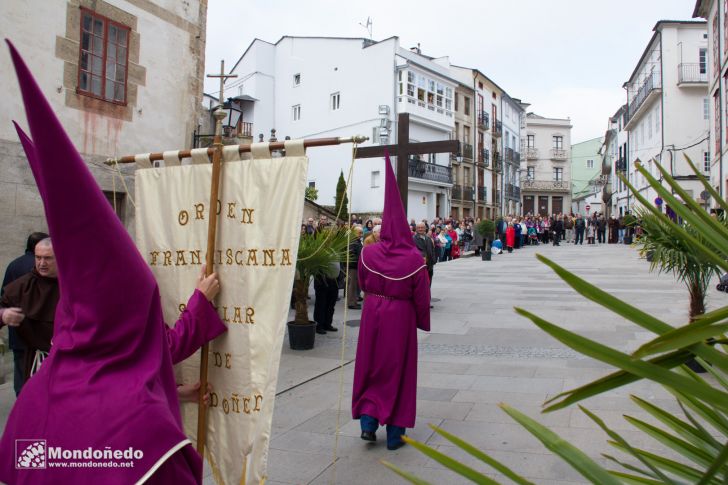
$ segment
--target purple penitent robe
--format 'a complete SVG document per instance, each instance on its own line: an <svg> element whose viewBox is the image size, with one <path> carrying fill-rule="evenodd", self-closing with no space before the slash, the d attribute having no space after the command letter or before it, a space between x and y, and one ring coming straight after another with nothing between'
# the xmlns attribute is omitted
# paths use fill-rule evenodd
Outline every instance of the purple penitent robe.
<svg viewBox="0 0 728 485"><path fill-rule="evenodd" d="M403 280L392 280L375 273L368 268L365 259L359 263L359 283L366 296L363 309L356 358L352 404L352 415L356 420L363 414L375 417L380 424L388 424L408 428L414 427L416 411L417 364L417 329L430 331L430 302L429 279L426 267L422 267ZM362 254L366 258L367 247Z"/></svg>
<svg viewBox="0 0 728 485"><path fill-rule="evenodd" d="M424 259L416 248L408 225L388 153L385 164L385 198L380 242L365 247L360 255L358 270L359 285L366 296L362 313L356 357L352 402L352 415L355 420L364 415L371 416L381 424L409 428L414 427L416 412L417 362L417 329L430 331L430 297L429 278Z"/></svg>

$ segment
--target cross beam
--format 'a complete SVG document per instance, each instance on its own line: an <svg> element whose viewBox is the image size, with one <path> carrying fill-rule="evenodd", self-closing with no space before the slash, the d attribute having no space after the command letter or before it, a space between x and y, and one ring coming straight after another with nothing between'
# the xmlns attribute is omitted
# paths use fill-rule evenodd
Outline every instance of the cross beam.
<svg viewBox="0 0 728 485"><path fill-rule="evenodd" d="M407 215L408 198L409 156L436 153L460 153L460 144L458 140L445 140L416 143L409 143L409 113L399 113L398 118L398 131L397 144L378 146L374 146L358 148L356 152L356 158L377 158L385 156L385 151L397 158L396 172L397 183L405 212Z"/></svg>

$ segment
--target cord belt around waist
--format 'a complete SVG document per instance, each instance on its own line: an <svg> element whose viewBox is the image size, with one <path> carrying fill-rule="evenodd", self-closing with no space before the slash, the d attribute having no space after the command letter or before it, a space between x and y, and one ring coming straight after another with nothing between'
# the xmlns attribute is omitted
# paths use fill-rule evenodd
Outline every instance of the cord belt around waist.
<svg viewBox="0 0 728 485"><path fill-rule="evenodd" d="M368 296L372 296L380 298L387 300L400 300L404 301L406 299L393 297L365 291L365 295Z"/></svg>

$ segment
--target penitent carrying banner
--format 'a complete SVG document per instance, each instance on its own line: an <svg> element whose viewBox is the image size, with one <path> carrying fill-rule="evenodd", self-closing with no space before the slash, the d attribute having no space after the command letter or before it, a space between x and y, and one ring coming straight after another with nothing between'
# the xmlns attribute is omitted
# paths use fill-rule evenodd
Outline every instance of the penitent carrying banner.
<svg viewBox="0 0 728 485"><path fill-rule="evenodd" d="M206 455L218 484L261 483L265 480L271 424L282 342L288 314L298 246L308 163L300 143L295 144L298 156L223 162L221 190L217 205L218 229L214 269L220 275L221 291L216 300L219 315L228 326L228 331L210 344L208 380L213 387L209 409ZM211 163L136 170L136 234L138 247L147 260L159 284L166 323L173 324L193 291L206 256L211 174ZM199 352L176 368L179 383L196 383L199 379ZM186 435L195 443L197 424L197 404L183 404Z"/></svg>

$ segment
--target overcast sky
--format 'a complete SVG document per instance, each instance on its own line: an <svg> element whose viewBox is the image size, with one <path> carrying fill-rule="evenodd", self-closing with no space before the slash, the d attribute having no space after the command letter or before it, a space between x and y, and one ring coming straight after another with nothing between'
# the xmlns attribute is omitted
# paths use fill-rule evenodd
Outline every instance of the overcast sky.
<svg viewBox="0 0 728 485"><path fill-rule="evenodd" d="M572 144L604 135L607 127L607 120L627 99L621 86L629 77L653 33L652 28L659 19L690 20L696 0L503 0L397 1L389 0L343 1L339 0L275 1L211 0L208 9L206 73L218 72L223 58L229 71L255 37L274 43L283 35L359 37L369 37L363 25L370 16L373 21L373 40L379 40L398 35L404 48L420 43L423 53L434 57L449 56L453 64L478 68L512 96L531 104L530 110L547 117L572 118ZM205 85L207 93L217 93L219 83L208 80Z"/></svg>

